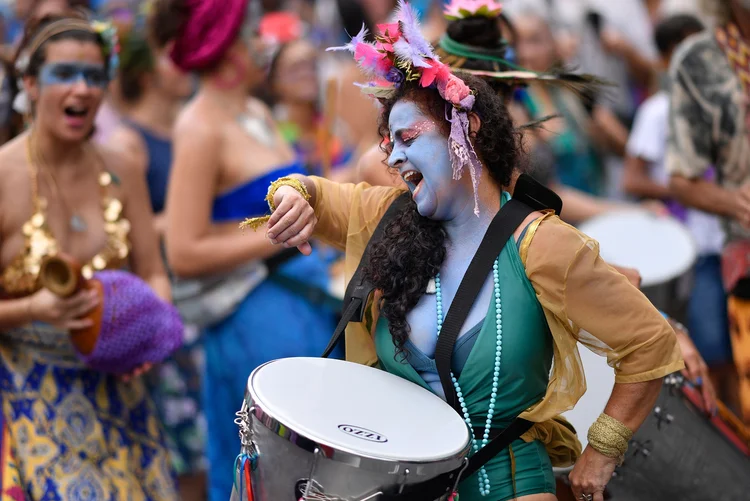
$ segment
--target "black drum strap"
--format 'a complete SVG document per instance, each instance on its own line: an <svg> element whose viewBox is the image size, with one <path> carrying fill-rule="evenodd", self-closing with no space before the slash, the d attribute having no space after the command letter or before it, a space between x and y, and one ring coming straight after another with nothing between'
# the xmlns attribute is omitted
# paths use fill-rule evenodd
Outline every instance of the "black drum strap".
<svg viewBox="0 0 750 501"><path fill-rule="evenodd" d="M463 325L497 257L526 217L533 212L532 208L514 198L504 205L493 219L459 286L458 290L445 318L435 351L435 358L437 369L447 402L460 414L462 413L450 375L454 346Z"/></svg>
<svg viewBox="0 0 750 501"><path fill-rule="evenodd" d="M515 231L534 209L528 205L514 198L505 204L494 218L466 272L448 312L438 339L435 356L438 373L447 401L461 416L462 413L451 378L451 365L454 346L459 334L495 260L512 237ZM470 477L484 465L517 439L534 424L529 421L517 417L510 425L469 459L468 464L457 470L419 484L406 487L399 492L390 493L380 498L384 501L408 500L413 501L433 501L448 493L462 481Z"/></svg>
<svg viewBox="0 0 750 501"><path fill-rule="evenodd" d="M407 190L393 201L375 229L368 243L358 266L347 286L343 303L343 311L342 316L325 350L321 356L326 359L339 343L349 322L363 322L365 309L374 287L365 277L364 270L369 262L372 243L381 240L387 225L395 216L409 201L412 194Z"/></svg>

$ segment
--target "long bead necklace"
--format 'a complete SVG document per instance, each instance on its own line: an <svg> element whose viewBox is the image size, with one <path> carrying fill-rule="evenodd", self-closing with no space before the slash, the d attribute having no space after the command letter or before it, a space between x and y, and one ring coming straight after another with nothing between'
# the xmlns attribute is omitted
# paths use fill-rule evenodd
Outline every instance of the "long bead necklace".
<svg viewBox="0 0 750 501"><path fill-rule="evenodd" d="M494 414L498 390L502 353L502 304L499 280L499 256L495 261L493 267L494 295L496 314L495 318L496 324L496 347L493 376L493 382L488 411L481 443L475 439L472 432L472 446L475 453L488 444L491 430L491 426ZM441 282L439 273L435 278L435 288L437 308L437 336L441 332L444 318L443 312ZM464 419L469 429L473 430L469 412L457 378L451 371L451 377L462 412ZM491 489L490 481L486 470L483 466L479 472L479 491L482 496L489 496Z"/></svg>

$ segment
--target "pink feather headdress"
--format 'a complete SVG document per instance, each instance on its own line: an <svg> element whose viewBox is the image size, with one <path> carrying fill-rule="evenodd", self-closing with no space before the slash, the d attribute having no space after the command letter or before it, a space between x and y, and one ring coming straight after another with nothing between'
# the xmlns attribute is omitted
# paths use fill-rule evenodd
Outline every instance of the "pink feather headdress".
<svg viewBox="0 0 750 501"><path fill-rule="evenodd" d="M469 121L468 114L474 108L475 96L471 89L459 78L451 73L450 67L440 61L432 46L423 36L416 11L403 0L399 0L394 23L378 24L374 42L367 41L368 30L364 27L346 46L329 48L329 51L347 50L352 53L359 67L371 81L360 86L364 92L379 98L386 98L402 85L417 85L423 88L436 88L441 96L450 106L450 114L446 114L451 124L451 130L449 140L454 179L459 180L462 176L464 168L468 166L473 184L475 200L474 213L479 216L478 184L482 166L469 138Z"/></svg>

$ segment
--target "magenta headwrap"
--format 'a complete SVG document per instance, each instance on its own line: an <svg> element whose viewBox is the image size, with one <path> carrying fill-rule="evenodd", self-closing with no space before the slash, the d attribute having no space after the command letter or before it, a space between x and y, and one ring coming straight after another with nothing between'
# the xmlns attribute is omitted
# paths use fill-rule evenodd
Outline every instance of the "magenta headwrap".
<svg viewBox="0 0 750 501"><path fill-rule="evenodd" d="M249 0L187 0L189 15L179 36L175 41L174 46L170 54L172 61L185 72L209 69L218 62L235 40L245 19Z"/></svg>

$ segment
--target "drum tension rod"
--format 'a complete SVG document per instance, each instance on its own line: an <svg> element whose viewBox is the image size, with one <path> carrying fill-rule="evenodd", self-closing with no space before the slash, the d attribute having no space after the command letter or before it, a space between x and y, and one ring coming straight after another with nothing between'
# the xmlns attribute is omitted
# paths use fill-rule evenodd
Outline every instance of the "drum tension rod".
<svg viewBox="0 0 750 501"><path fill-rule="evenodd" d="M668 409L664 409L660 406L656 406L654 410L654 415L657 421L657 429L661 431L662 424L667 423L665 424L670 424L674 421L674 416L668 413Z"/></svg>

